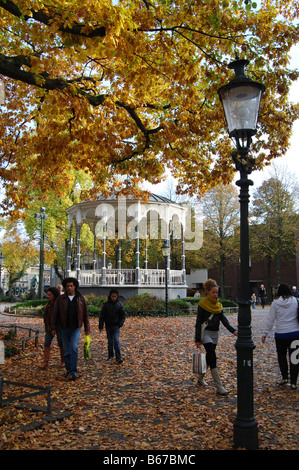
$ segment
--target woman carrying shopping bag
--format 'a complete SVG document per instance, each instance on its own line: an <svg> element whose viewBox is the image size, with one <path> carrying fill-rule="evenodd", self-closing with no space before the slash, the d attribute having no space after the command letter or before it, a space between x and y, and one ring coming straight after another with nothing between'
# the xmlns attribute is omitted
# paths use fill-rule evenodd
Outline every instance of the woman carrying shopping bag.
<svg viewBox="0 0 299 470"><path fill-rule="evenodd" d="M210 367L212 376L215 384L217 393L223 395L229 394L223 386L218 371L217 366L216 347L218 342L220 321L232 334L237 335L237 331L229 322L223 311L223 307L218 298L218 286L215 280L209 279L204 284L206 297L198 302L198 310L195 330L195 341L196 347L200 348L202 344L206 351L206 358L207 366ZM207 385L204 379L204 374L199 374L199 378L198 383L201 385Z"/></svg>

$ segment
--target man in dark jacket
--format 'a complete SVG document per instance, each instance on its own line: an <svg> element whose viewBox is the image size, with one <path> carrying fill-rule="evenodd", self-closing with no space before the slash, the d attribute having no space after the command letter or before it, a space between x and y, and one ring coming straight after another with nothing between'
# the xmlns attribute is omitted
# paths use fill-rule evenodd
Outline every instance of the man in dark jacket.
<svg viewBox="0 0 299 470"><path fill-rule="evenodd" d="M90 334L90 327L87 309L86 300L80 293L78 289L79 284L77 278L65 278L62 283L65 291L65 293L57 297L54 307L51 327L53 336L57 327L60 328L62 338L66 371L66 376L68 380L77 380L78 345L82 326L84 324L85 335Z"/></svg>
<svg viewBox="0 0 299 470"><path fill-rule="evenodd" d="M122 362L119 340L120 329L123 325L125 320L125 312L123 307L118 297L118 292L116 289L112 289L109 294L107 302L103 305L99 318L99 330L102 331L105 322L105 325L108 343L108 359L112 359L115 351L116 360L117 364Z"/></svg>

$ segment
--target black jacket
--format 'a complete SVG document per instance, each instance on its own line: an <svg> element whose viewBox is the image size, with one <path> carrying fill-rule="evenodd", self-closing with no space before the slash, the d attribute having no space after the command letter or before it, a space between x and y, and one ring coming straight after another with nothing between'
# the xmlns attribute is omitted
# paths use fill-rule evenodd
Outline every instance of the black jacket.
<svg viewBox="0 0 299 470"><path fill-rule="evenodd" d="M218 314L213 314L211 319L208 320L211 315L212 314L198 305L198 309L196 325L195 342L201 342L201 326L204 322L208 321L206 329L212 331L219 331L220 322L233 334L236 330L229 322L227 318L223 312L223 310Z"/></svg>
<svg viewBox="0 0 299 470"><path fill-rule="evenodd" d="M124 323L125 319L125 312L123 306L119 300L116 300L114 303L110 298L103 306L99 318L99 329L103 329L104 322L106 327L110 327L115 326L122 327Z"/></svg>
<svg viewBox="0 0 299 470"><path fill-rule="evenodd" d="M67 327L68 309L70 302L68 296L65 292L64 294L58 296L55 302L51 322L51 329L54 330L58 327L63 329ZM76 301L76 308L77 322L76 320L77 327L81 328L84 323L85 334L89 334L90 330L90 325L89 318L86 301L83 295L81 295L79 291L76 291L76 295L73 301Z"/></svg>

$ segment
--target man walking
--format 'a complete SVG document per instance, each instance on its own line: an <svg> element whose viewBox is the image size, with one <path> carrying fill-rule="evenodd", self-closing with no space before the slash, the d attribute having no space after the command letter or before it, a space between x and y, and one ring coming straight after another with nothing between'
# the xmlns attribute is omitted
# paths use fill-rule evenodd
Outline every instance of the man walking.
<svg viewBox="0 0 299 470"><path fill-rule="evenodd" d="M77 278L65 278L62 283L65 293L57 297L55 304L52 319L52 323L51 327L53 336L57 327L60 328L62 338L66 371L66 376L68 380L75 380L77 379L78 345L82 326L84 324L85 335L90 334L90 327L86 301L85 299L78 290L79 284Z"/></svg>

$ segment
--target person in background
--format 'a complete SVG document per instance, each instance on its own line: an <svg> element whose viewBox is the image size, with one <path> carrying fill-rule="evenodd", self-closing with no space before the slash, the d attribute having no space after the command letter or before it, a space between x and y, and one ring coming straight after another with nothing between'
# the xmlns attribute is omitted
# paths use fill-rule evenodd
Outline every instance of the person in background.
<svg viewBox="0 0 299 470"><path fill-rule="evenodd" d="M297 286L293 286L292 289L292 295L297 298L299 298L299 292L296 287Z"/></svg>
<svg viewBox="0 0 299 470"><path fill-rule="evenodd" d="M253 292L251 297L252 307L254 309L255 309L256 301L256 294Z"/></svg>
<svg viewBox="0 0 299 470"><path fill-rule="evenodd" d="M206 351L206 361L211 370L212 377L216 386L216 391L221 395L227 395L228 391L224 387L218 373L216 353L216 347L218 342L220 321L232 334L237 335L237 331L229 322L223 311L223 307L218 298L218 286L215 280L209 279L204 284L206 297L198 302L198 310L195 330L195 341L196 347L200 348L202 344ZM207 385L204 379L204 374L199 374L199 379L198 383L201 385ZM207 321L207 324L203 332L203 326Z"/></svg>
<svg viewBox="0 0 299 470"><path fill-rule="evenodd" d="M260 287L259 291L259 295L262 307L264 310L264 308L266 301L266 290L263 284Z"/></svg>
<svg viewBox="0 0 299 470"><path fill-rule="evenodd" d="M116 361L118 364L123 362L121 355L120 346L119 341L120 329L123 325L125 321L125 312L123 306L119 300L119 295L117 289L111 289L108 297L108 301L104 303L99 317L99 330L102 331L105 322L105 325L108 343L108 360L113 358L115 351Z"/></svg>
<svg viewBox="0 0 299 470"><path fill-rule="evenodd" d="M44 314L45 336L44 345L44 360L40 367L42 369L47 369L49 364L50 356L50 349L53 338L53 336L51 333L51 325L52 317L54 306L56 300L59 295L58 289L54 287L49 287L46 291L47 296L48 300L47 304L45 305ZM61 365L64 366L64 355L61 334L59 330L57 330L57 339L58 345L60 349Z"/></svg>
<svg viewBox="0 0 299 470"><path fill-rule="evenodd" d="M279 285L276 298L272 302L268 316L265 323L264 331L262 335L262 342L265 343L266 338L275 324L275 339L278 361L282 379L279 383L281 386L287 384L290 375L290 385L293 390L297 389L298 367L299 369L298 361L294 361L294 357L299 343L299 324L297 311L298 305L297 299L292 295L291 290L288 284L283 283ZM288 356L289 358L289 366L288 363Z"/></svg>
<svg viewBox="0 0 299 470"><path fill-rule="evenodd" d="M63 287L60 283L57 287L58 290L61 296L63 293Z"/></svg>

